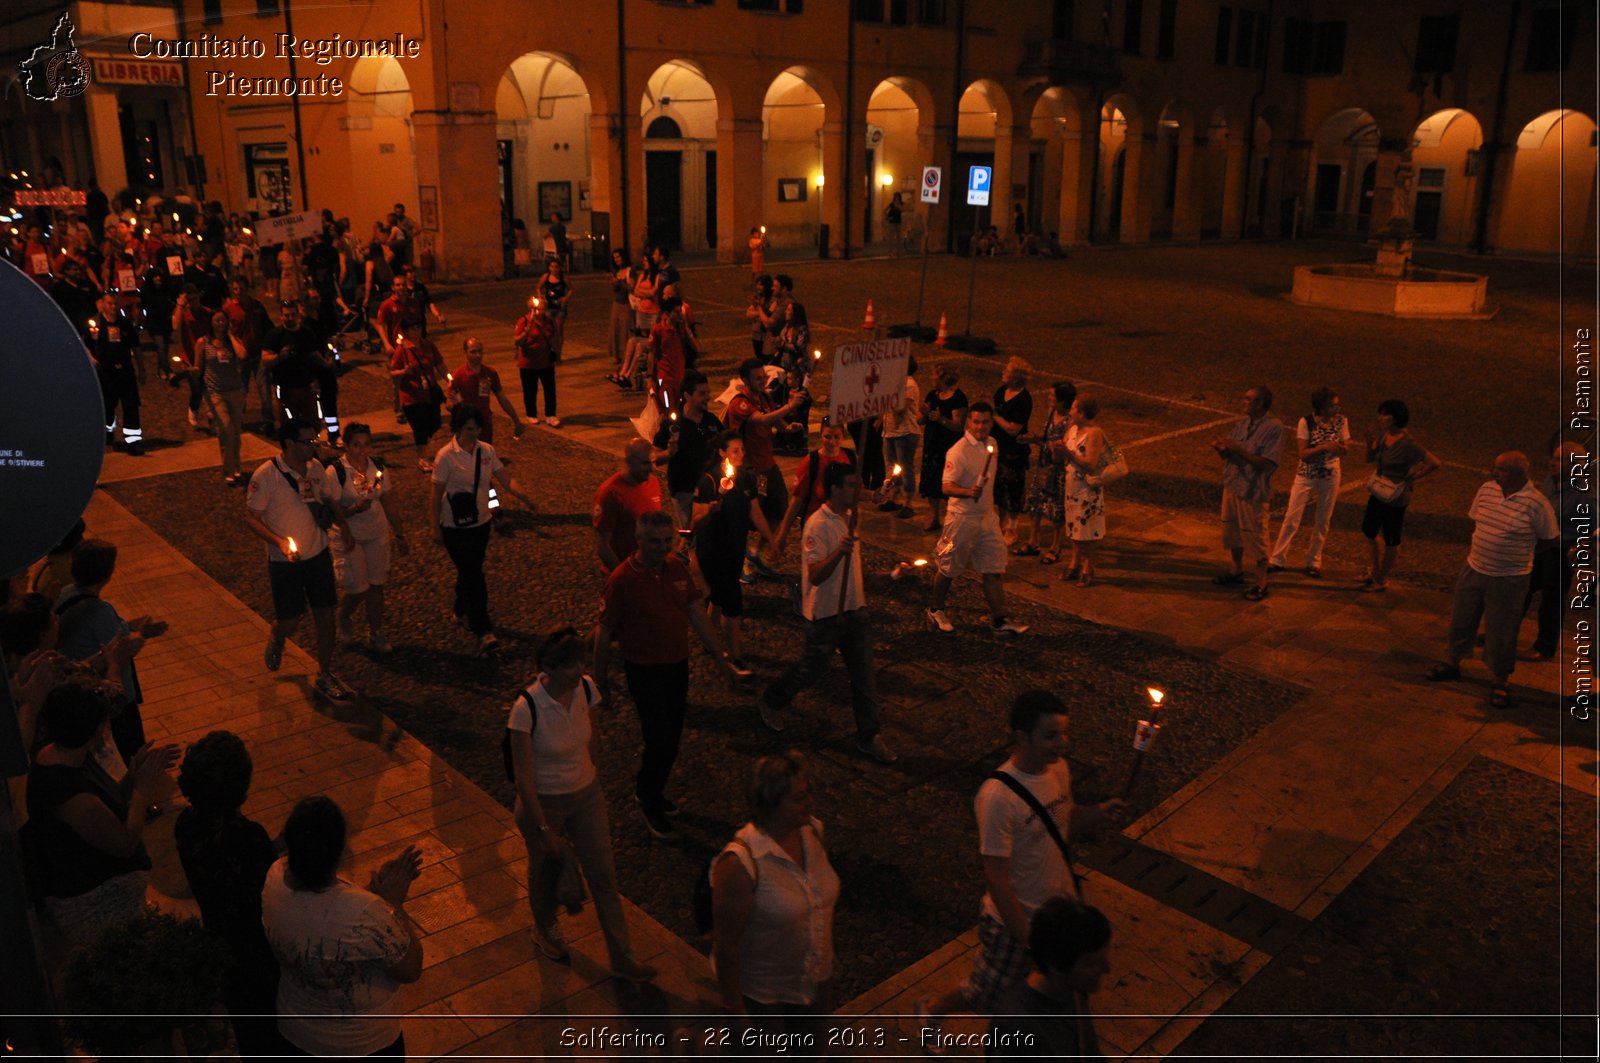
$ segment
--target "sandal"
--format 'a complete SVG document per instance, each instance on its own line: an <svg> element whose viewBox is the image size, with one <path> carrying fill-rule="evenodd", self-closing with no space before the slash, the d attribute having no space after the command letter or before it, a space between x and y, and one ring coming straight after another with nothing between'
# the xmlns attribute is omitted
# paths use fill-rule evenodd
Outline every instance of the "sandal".
<svg viewBox="0 0 1600 1063"><path fill-rule="evenodd" d="M1514 703L1508 689L1503 686L1494 686L1491 691L1489 702L1491 707L1499 709L1509 709Z"/></svg>
<svg viewBox="0 0 1600 1063"><path fill-rule="evenodd" d="M1037 546L1030 544L1024 544L1022 545L1013 547L1012 552L1014 556L1022 557L1039 556L1041 552Z"/></svg>
<svg viewBox="0 0 1600 1063"><path fill-rule="evenodd" d="M1212 583L1220 586L1244 584L1246 577L1242 571L1235 573L1233 572L1223 573L1213 577Z"/></svg>
<svg viewBox="0 0 1600 1063"><path fill-rule="evenodd" d="M1254 585L1242 595L1245 599L1254 602L1258 602L1268 597L1269 593L1268 586Z"/></svg>
<svg viewBox="0 0 1600 1063"><path fill-rule="evenodd" d="M1461 672L1459 666L1444 664L1435 664L1425 674L1425 678L1431 682L1437 682L1449 680L1456 680L1461 678Z"/></svg>
<svg viewBox="0 0 1600 1063"><path fill-rule="evenodd" d="M1046 550L1040 557L1040 565L1053 565L1059 561L1059 553L1053 550Z"/></svg>

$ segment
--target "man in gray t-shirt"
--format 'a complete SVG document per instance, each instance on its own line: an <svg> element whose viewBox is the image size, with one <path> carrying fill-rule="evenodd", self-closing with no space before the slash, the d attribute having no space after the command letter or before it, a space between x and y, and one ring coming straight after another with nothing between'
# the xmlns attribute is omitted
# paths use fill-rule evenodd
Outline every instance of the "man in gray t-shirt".
<svg viewBox="0 0 1600 1063"><path fill-rule="evenodd" d="M1271 389L1262 384L1248 389L1241 399L1244 415L1227 436L1214 437L1209 444L1223 462L1223 489L1221 513L1224 546L1231 552L1231 569L1213 579L1217 585L1233 585L1245 583L1243 561L1245 546L1249 546L1256 570L1255 584L1244 594L1250 601L1262 601L1268 594L1268 556L1267 539L1268 509L1272 494L1271 477L1277 468L1285 434L1284 425L1269 413L1273 399Z"/></svg>

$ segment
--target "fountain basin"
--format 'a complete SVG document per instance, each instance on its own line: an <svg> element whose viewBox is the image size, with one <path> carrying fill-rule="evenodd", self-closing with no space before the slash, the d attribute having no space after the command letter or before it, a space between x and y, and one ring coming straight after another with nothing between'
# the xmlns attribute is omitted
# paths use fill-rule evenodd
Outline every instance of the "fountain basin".
<svg viewBox="0 0 1600 1063"><path fill-rule="evenodd" d="M1441 319L1483 319L1493 316L1494 310L1487 305L1487 276L1467 273L1411 267L1402 275L1384 275L1371 264L1331 264L1296 267L1290 299L1298 304L1396 316Z"/></svg>

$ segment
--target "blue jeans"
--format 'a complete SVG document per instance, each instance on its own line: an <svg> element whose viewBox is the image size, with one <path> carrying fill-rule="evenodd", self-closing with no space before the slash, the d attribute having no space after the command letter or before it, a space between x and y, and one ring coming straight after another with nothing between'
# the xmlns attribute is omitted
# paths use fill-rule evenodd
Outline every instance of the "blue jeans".
<svg viewBox="0 0 1600 1063"><path fill-rule="evenodd" d="M875 670L869 617L865 609L857 609L809 622L802 658L766 689L764 696L767 703L777 709L786 708L800 692L814 685L825 671L836 648L841 650L849 677L858 738L862 742L869 742L881 730L881 712L875 689Z"/></svg>
<svg viewBox="0 0 1600 1063"><path fill-rule="evenodd" d="M886 477L895 464L899 464L902 470L898 485L904 492L908 501L915 496L916 488L917 467L915 457L920 439L916 434L897 436L886 436L883 440Z"/></svg>

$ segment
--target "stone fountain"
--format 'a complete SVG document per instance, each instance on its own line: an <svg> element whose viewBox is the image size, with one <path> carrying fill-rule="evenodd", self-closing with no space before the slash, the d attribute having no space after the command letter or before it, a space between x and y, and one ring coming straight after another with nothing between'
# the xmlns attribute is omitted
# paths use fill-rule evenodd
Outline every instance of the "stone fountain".
<svg viewBox="0 0 1600 1063"><path fill-rule="evenodd" d="M1415 233L1412 223L1412 144L1408 143L1395 170L1390 218L1376 239L1376 258L1372 264L1337 264L1296 266L1290 300L1303 305L1407 317L1442 319L1486 319L1496 312L1487 305L1487 276L1417 267L1412 262Z"/></svg>

